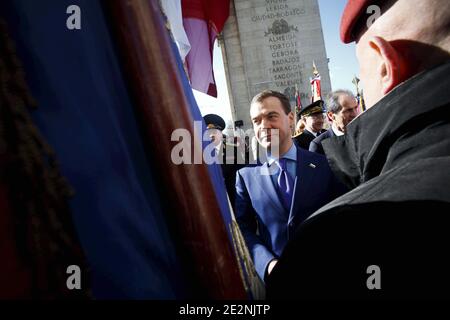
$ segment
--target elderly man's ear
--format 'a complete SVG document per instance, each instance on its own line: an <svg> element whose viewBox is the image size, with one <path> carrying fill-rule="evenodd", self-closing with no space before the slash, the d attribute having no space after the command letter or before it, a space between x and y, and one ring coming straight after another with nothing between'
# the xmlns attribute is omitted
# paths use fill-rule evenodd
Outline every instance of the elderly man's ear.
<svg viewBox="0 0 450 320"><path fill-rule="evenodd" d="M393 89L399 84L404 81L405 76L407 73L407 66L399 50L393 46L390 42L381 37L375 36L370 39L369 44L371 48L375 51L378 57L377 66L377 71L381 84L382 93L385 95Z"/></svg>
<svg viewBox="0 0 450 320"><path fill-rule="evenodd" d="M329 122L332 123L334 120L334 114L331 112L327 112L326 115Z"/></svg>

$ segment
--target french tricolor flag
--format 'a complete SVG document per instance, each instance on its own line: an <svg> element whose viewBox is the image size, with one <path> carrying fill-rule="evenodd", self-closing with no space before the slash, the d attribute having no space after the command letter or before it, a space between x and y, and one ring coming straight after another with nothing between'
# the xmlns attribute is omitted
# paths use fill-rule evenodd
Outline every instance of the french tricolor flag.
<svg viewBox="0 0 450 320"><path fill-rule="evenodd" d="M217 98L217 92L213 70L213 46L218 34L221 32L229 15L230 0L182 0L182 7L183 23L191 48L186 58L186 64L192 88Z"/></svg>

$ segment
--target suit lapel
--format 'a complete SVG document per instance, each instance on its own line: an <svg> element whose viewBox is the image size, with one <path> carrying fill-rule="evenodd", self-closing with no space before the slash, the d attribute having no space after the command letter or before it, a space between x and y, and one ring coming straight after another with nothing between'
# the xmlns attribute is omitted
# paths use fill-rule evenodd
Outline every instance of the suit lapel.
<svg viewBox="0 0 450 320"><path fill-rule="evenodd" d="M329 130L329 132L328 136L331 137L335 136L334 132L331 127Z"/></svg>
<svg viewBox="0 0 450 320"><path fill-rule="evenodd" d="M304 151L300 148L297 148L297 168L296 177L294 185L294 189L293 202L289 216L289 224L298 212L303 212L304 210L302 208L305 202L309 197L309 193L311 192L311 188L308 188L312 181L315 174L315 165L314 161L310 157L308 153Z"/></svg>
<svg viewBox="0 0 450 320"><path fill-rule="evenodd" d="M304 133L308 136L310 136L308 137L313 139L317 137L312 133L307 130L305 130Z"/></svg>
<svg viewBox="0 0 450 320"><path fill-rule="evenodd" d="M256 170L253 170L254 180L258 182L263 193L265 193L267 196L274 204L278 209L277 211L280 213L284 213L286 211L283 206L280 200L277 192L273 183L271 176L270 168L267 162L261 166L256 168Z"/></svg>

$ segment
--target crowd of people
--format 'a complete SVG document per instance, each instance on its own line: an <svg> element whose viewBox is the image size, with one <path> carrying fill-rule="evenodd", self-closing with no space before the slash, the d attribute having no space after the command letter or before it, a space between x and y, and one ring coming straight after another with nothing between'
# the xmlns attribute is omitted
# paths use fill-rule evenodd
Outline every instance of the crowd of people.
<svg viewBox="0 0 450 320"><path fill-rule="evenodd" d="M236 189L232 190L236 217L260 278L265 282L269 298L353 297L360 298L437 297L448 296L449 279L445 275L449 265L444 257L449 239L447 228L449 222L450 196L449 95L448 91L450 64L450 9L444 0L379 1L381 14L374 22L367 23L369 16L366 10L371 1L349 1L342 18L341 37L344 43L356 42L356 51L365 88L367 111L358 115L358 101L351 92L344 90L332 91L325 102L320 100L302 109L298 123L294 123L294 117L288 98L276 91L265 90L251 100L250 114L256 140L267 152L267 158L255 164L236 169ZM378 270L376 285L370 285L370 270ZM325 113L330 125L328 130L323 130Z"/></svg>
<svg viewBox="0 0 450 320"><path fill-rule="evenodd" d="M367 110L361 113L360 102L349 90L335 90L322 100L315 100L294 116L289 98L273 89L260 92L250 101L251 137L242 130L243 122L235 123L235 136L225 136L226 122L214 113L203 117L212 148L198 148L195 121L201 119L180 59L162 21L158 4L138 0L131 6L118 1L106 6L96 1L82 1L94 19L76 37L55 28L53 17L60 17L60 8L49 2L38 6L29 1L0 1L0 257L0 299L61 299L171 299L190 298L243 299L252 297L250 279L260 279L268 299L323 299L450 298L448 247L450 240L450 7L447 0L348 0L341 21L341 41L355 44ZM210 151L222 168L189 162L175 163L170 156L176 146L181 146L179 155L191 160L190 151ZM178 129L190 136L176 144L166 138ZM39 101L41 109L29 112ZM255 270L247 269L251 258Z"/></svg>

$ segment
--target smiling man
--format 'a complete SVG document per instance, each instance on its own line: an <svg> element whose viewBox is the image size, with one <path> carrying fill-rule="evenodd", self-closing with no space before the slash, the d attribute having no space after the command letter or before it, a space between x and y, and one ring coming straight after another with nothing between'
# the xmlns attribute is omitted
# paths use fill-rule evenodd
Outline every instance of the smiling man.
<svg viewBox="0 0 450 320"><path fill-rule="evenodd" d="M261 165L243 168L237 172L236 183L236 217L247 244L259 276L263 279L270 273L283 249L298 225L317 209L343 193L345 189L334 177L324 157L296 147L291 136L294 118L288 98L279 92L273 91L264 91L254 97L251 103L250 114L257 141L268 153L268 161Z"/></svg>

